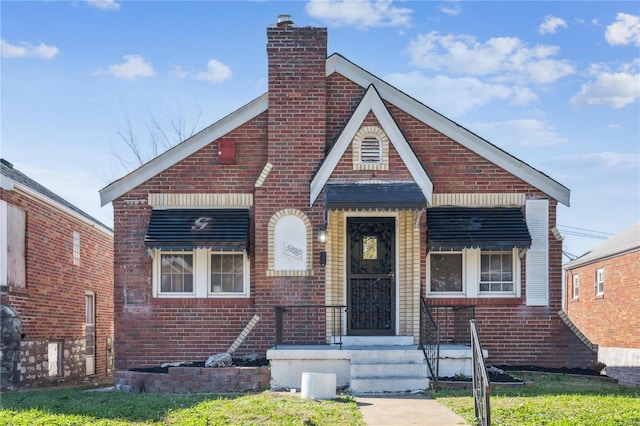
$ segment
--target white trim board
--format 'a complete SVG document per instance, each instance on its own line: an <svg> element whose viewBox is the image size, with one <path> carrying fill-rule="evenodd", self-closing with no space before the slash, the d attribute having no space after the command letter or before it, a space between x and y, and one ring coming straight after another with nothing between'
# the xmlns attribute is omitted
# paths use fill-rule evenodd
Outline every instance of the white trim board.
<svg viewBox="0 0 640 426"><path fill-rule="evenodd" d="M329 153L310 184L310 205L313 205L337 165L370 111L374 114L392 144L402 159L407 168L424 195L429 205L432 201L433 185L426 172L381 99L375 87L371 84Z"/></svg>

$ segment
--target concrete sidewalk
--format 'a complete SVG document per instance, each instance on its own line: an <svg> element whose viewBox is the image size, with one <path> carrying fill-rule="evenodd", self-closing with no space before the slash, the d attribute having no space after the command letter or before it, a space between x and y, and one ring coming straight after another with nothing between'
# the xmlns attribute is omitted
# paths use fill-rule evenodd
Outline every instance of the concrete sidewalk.
<svg viewBox="0 0 640 426"><path fill-rule="evenodd" d="M429 397L412 395L387 395L383 396L355 396L366 425L371 426L400 426L411 425L436 426L469 425L463 418L444 405Z"/></svg>

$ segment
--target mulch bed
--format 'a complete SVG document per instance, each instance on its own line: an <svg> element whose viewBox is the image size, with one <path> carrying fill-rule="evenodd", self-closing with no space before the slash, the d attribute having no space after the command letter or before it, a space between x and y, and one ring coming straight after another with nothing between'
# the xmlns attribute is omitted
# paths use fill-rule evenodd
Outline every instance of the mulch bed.
<svg viewBox="0 0 640 426"><path fill-rule="evenodd" d="M251 367L268 366L269 362L266 358L254 360L246 360L239 358L233 358L233 366L242 367ZM157 367L139 368L131 368L130 371L143 372L164 374L168 374L169 366L165 367L155 366ZM182 364L181 363L180 367L190 367L205 368L205 361L196 361L188 363Z"/></svg>

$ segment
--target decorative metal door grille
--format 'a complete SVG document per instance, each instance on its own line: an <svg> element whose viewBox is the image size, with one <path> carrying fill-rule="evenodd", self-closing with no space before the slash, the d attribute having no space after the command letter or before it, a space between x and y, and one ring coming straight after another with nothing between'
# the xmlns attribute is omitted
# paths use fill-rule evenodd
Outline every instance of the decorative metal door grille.
<svg viewBox="0 0 640 426"><path fill-rule="evenodd" d="M349 251L348 290L348 332L352 335L393 335L395 331L395 284L394 247L395 239L394 234L395 220L391 218L374 218L348 218Z"/></svg>

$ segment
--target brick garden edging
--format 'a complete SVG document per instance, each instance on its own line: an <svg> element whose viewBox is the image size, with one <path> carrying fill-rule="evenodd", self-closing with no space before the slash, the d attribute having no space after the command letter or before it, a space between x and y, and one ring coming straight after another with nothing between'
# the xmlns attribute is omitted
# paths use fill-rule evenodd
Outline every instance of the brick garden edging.
<svg viewBox="0 0 640 426"><path fill-rule="evenodd" d="M123 392L140 393L180 393L178 394L215 392L225 393L258 391L268 388L270 383L270 370L268 366L252 367L237 367L233 366L220 368L192 367L169 367L168 374L132 371L116 371L114 377L115 389Z"/></svg>

